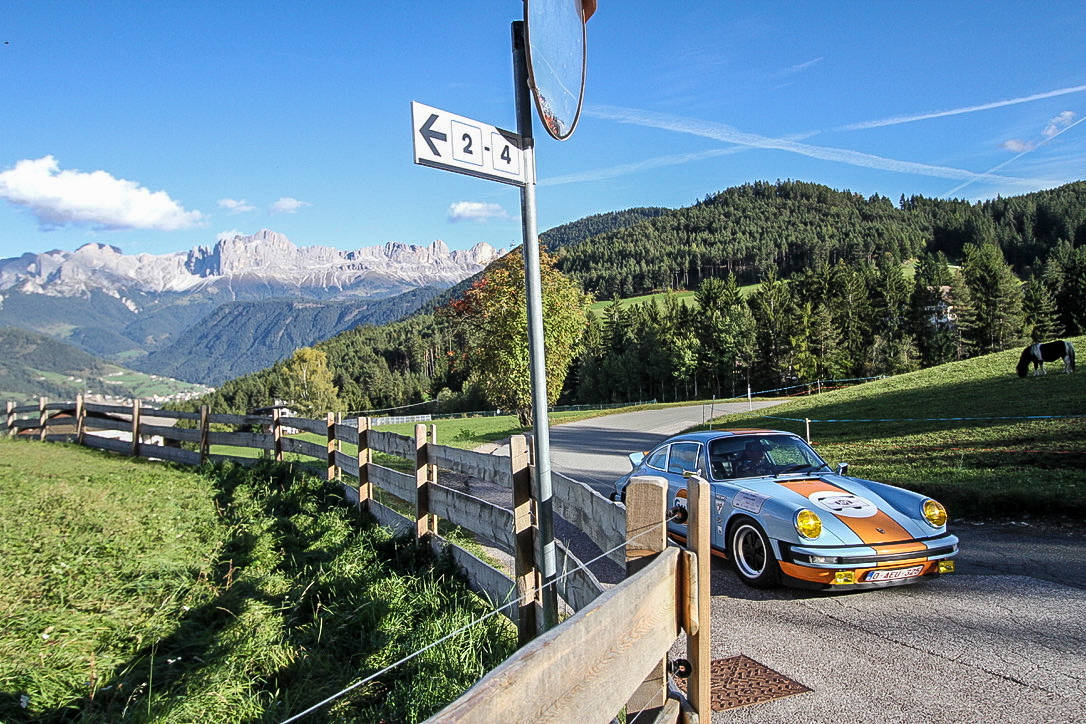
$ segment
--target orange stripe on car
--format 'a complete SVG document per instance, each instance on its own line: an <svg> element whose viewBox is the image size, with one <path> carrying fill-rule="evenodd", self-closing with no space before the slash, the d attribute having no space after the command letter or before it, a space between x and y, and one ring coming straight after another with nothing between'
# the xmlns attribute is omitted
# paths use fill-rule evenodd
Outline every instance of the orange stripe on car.
<svg viewBox="0 0 1086 724"><path fill-rule="evenodd" d="M862 541L868 544L890 543L909 539L913 536L888 515L880 510L874 516L859 518L844 516L835 516L843 523L859 536ZM820 492L830 492L851 495L848 491L820 480L800 480L798 481L782 481L777 483L804 497ZM906 552L911 549L905 548L900 552ZM919 550L925 548L921 543Z"/></svg>

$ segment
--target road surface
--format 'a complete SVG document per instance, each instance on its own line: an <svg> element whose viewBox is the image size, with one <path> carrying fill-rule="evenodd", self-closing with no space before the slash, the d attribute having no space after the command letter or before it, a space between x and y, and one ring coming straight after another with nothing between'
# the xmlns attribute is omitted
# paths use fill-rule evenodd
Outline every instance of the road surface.
<svg viewBox="0 0 1086 724"><path fill-rule="evenodd" d="M1086 537L1073 526L1041 528L1020 523L957 522L951 529L962 539L957 573L908 586L850 594L820 594L781 589L758 591L745 587L721 559L712 563L712 658L723 659L741 654L809 688L808 692L713 714L712 722L956 722L1086 722ZM611 482L630 469L627 453L644 449L711 416L707 405L623 414L557 426L551 430L552 470L585 482L606 495ZM556 532L584 561L592 557L596 547L577 539L576 531L558 522ZM593 568L602 581L620 580L620 568L605 561ZM754 419L751 426L773 427L769 421ZM685 648L680 643L673 654L682 657ZM712 414L722 414L724 406L718 404ZM747 409L744 401L732 410Z"/></svg>

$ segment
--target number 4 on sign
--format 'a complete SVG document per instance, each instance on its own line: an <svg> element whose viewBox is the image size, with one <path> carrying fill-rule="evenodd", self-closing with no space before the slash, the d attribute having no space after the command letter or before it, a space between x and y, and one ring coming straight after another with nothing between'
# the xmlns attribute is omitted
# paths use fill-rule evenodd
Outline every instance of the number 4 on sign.
<svg viewBox="0 0 1086 724"><path fill-rule="evenodd" d="M499 128L412 101L412 128L415 163L520 186L528 183L528 172L524 163L523 140L519 135Z"/></svg>

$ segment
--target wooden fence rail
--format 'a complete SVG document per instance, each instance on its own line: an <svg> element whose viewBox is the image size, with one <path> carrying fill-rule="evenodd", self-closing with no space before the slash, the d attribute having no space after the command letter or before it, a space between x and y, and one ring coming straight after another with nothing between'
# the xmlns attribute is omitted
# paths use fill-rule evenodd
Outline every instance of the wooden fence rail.
<svg viewBox="0 0 1086 724"><path fill-rule="evenodd" d="M312 467L330 480L349 476L343 486L348 499L397 532L413 535L439 553L448 551L474 588L499 605L516 601L503 612L518 625L522 649L439 716L444 721L537 721L544 710L552 720L607 721L625 704L629 711L654 711L658 721L677 721L677 704L666 696L662 659L682 629L696 642L698 614L685 602L694 600L701 562L709 560L707 523L701 556L663 550L666 487L661 479L641 479L637 488L651 489L651 505L631 504L630 512L575 480L555 476L554 511L578 527L615 560L627 563L650 552L657 560L608 592L564 545L557 542L558 594L576 615L542 636L540 569L532 494L533 472L525 436L512 437L509 457L482 454L437 444L435 426L417 424L414 437L373 430L368 418L311 420L297 417L211 414L205 406L199 413L181 413L144 407L77 402L50 403L43 398L35 405L8 404L1 434L53 441L72 441L92 448L191 465L224 460L250 464L256 459L232 454L228 448L245 448ZM442 537L439 531L451 523L514 556L512 577ZM449 471L499 485L510 490L509 507L499 506L440 483L441 471ZM657 542L645 550L626 544L635 520L639 533L655 525ZM707 678L704 685L692 685L689 711L708 713ZM706 652L692 657L695 678L708 676L707 637L703 631ZM374 462L374 452L400 458L408 474ZM288 430L319 436L321 443L287 434ZM599 678L598 686L588 686L585 671ZM357 447L356 454L343 450L343 444ZM390 497L377 500L375 488ZM699 580L708 581L707 567Z"/></svg>

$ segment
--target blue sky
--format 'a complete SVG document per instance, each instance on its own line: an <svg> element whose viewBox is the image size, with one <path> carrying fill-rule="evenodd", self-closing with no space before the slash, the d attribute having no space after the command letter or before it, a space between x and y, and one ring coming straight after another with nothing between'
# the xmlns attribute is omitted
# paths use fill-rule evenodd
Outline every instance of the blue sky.
<svg viewBox="0 0 1086 724"><path fill-rule="evenodd" d="M465 248L481 240L499 247L520 243L519 192L515 187L412 164L411 100L500 127L515 128L509 23L523 14L520 0L421 0L405 3L283 2L86 2L7 0L0 15L0 258L97 242L116 245L127 253L166 253L214 243L221 234L279 230L300 246L325 245L348 249L394 241ZM765 2L603 0L587 27L588 79L580 126L565 143L551 140L536 120L539 230L597 213L639 206L684 206L718 190L756 180L799 179L867 195L981 198L1021 194L1086 178L1086 5L1077 2Z"/></svg>

